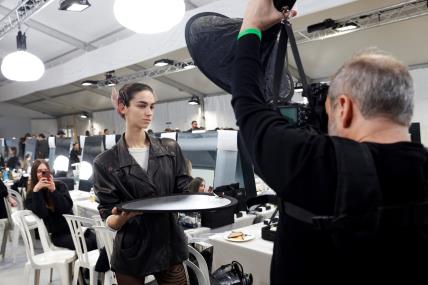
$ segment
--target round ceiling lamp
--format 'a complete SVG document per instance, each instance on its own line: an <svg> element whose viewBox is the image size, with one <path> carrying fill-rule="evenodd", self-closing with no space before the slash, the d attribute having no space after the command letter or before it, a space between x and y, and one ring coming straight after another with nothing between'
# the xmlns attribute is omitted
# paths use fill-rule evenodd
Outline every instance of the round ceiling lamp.
<svg viewBox="0 0 428 285"><path fill-rule="evenodd" d="M176 25L183 19L185 12L185 5L184 0L161 0L163 1L155 0L116 0L114 4L114 14L118 22L125 27L137 33L152 34L166 32Z"/></svg>
<svg viewBox="0 0 428 285"><path fill-rule="evenodd" d="M18 51L13 52L9 54L4 57L1 66L1 72L7 79L17 81L37 81L43 76L45 69L43 62L36 56L26 51L26 35L19 31L17 37L17 45Z"/></svg>

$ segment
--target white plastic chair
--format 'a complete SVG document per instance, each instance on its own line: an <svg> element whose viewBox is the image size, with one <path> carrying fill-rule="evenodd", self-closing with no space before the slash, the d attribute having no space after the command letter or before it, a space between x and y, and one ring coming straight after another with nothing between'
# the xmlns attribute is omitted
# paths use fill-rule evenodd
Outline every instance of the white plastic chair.
<svg viewBox="0 0 428 285"><path fill-rule="evenodd" d="M104 226L95 226L92 228L96 231L97 237L101 238L100 239L102 244L105 248L110 266L111 266L111 256L113 251L113 247L114 239L116 235L116 232L111 230ZM109 270L105 275L104 284L110 285L113 284L117 284L116 276L115 275L113 271Z"/></svg>
<svg viewBox="0 0 428 285"><path fill-rule="evenodd" d="M24 209L23 202L21 195L15 190L9 189L8 192L10 197L12 197L17 203L17 207L11 207L7 197L4 200L6 210L7 214L7 218L8 222L6 223L4 233L2 245L0 253L1 252L4 260L6 248L7 237L12 231L12 253L13 263L17 262L16 261L16 253L18 245L19 239L20 230L16 227L15 227L11 217L13 212ZM31 221L35 224L35 220ZM32 222L28 221L26 222Z"/></svg>
<svg viewBox="0 0 428 285"><path fill-rule="evenodd" d="M90 285L97 285L98 274L95 270L95 266L99 256L99 249L93 250L88 252L86 242L84 235L84 231L87 226L93 226L97 223L93 219L71 215L64 215L70 229L78 260L74 263L73 285L77 285L77 280L80 266L89 270L90 278Z"/></svg>
<svg viewBox="0 0 428 285"><path fill-rule="evenodd" d="M24 241L24 244L28 261L26 263L24 272L26 280L26 284L30 284L31 271L35 271L35 284L39 284L40 274L40 270L45 269L51 269L55 268L60 275L61 281L63 285L70 285L69 265L76 259L76 255L74 251L65 249L52 249L54 248L51 244L46 228L42 220L36 216L29 210L21 210L12 214L12 219L14 223L19 228ZM40 238L44 252L40 254L35 254L34 249L33 240L29 230L37 228L39 233ZM34 219L35 223L32 222L28 223L28 220L33 221Z"/></svg>
<svg viewBox="0 0 428 285"><path fill-rule="evenodd" d="M188 274L187 271L189 267L196 275L198 281L198 285L209 285L210 283L209 272L208 267L204 258L197 250L192 247L193 246L188 245L189 254L193 255L196 259L198 266L197 266L192 262L188 260L186 260L182 263L184 264L186 269L187 283L189 284Z"/></svg>

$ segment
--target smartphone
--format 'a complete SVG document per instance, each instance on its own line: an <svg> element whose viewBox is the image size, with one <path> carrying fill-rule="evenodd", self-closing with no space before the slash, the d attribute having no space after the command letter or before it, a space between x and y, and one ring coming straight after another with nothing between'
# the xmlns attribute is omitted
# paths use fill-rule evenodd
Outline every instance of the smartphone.
<svg viewBox="0 0 428 285"><path fill-rule="evenodd" d="M47 179L49 182L51 179L51 173L49 171L46 171L42 172L42 177L48 178Z"/></svg>
<svg viewBox="0 0 428 285"><path fill-rule="evenodd" d="M283 7L288 7L288 8L290 11L293 7L296 1L297 0L273 0L274 2L274 6L280 11L281 11Z"/></svg>

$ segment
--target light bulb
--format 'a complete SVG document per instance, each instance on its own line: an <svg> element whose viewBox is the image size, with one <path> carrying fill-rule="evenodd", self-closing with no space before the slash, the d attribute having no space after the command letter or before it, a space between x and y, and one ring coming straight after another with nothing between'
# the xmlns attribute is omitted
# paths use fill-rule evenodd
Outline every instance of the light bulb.
<svg viewBox="0 0 428 285"><path fill-rule="evenodd" d="M19 50L6 55L4 58L1 65L1 69L2 73L7 79L17 81L37 81L43 76L45 69L43 62L36 56L26 51Z"/></svg>
<svg viewBox="0 0 428 285"><path fill-rule="evenodd" d="M69 164L69 160L66 156L62 155L58 155L54 162L53 168L56 172L59 171L68 171Z"/></svg>
<svg viewBox="0 0 428 285"><path fill-rule="evenodd" d="M137 33L152 34L166 32L176 25L183 19L185 12L185 5L184 0L161 0L163 1L155 0L116 0L114 4L114 14L118 22L125 27Z"/></svg>
<svg viewBox="0 0 428 285"><path fill-rule="evenodd" d="M93 173L93 169L91 164L89 162L83 161L82 161L80 165L80 171L79 175L80 179L87 180L91 177Z"/></svg>

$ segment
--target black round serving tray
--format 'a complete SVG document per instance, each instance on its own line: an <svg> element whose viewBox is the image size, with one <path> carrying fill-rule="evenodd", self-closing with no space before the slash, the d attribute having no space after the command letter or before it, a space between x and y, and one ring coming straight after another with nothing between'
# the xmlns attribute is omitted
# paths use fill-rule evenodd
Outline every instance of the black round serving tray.
<svg viewBox="0 0 428 285"><path fill-rule="evenodd" d="M129 212L136 211L141 211L145 213L179 212L190 212L226 208L236 206L237 202L235 198L228 196L220 197L205 193L196 193L192 194L179 194L157 197L153 197L130 201L119 204L117 207L120 211L125 211Z"/></svg>

